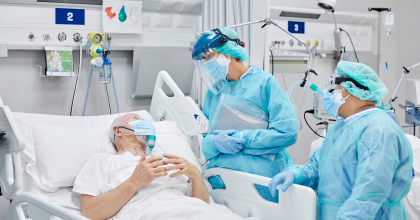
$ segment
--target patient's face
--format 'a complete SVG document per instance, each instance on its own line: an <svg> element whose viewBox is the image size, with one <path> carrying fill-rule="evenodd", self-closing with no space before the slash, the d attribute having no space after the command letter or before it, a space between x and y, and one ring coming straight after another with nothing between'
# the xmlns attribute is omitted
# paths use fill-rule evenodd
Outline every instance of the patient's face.
<svg viewBox="0 0 420 220"><path fill-rule="evenodd" d="M131 148L135 148L136 151L141 152L143 151L143 144L138 140L134 134L134 132L127 129L121 128L117 128L120 133L118 136L125 142L130 144L126 145ZM122 117L121 125L119 126L123 126L134 130L134 128L128 124L129 122L139 120L145 120L138 115L133 113L128 113ZM125 151L130 149L121 149Z"/></svg>

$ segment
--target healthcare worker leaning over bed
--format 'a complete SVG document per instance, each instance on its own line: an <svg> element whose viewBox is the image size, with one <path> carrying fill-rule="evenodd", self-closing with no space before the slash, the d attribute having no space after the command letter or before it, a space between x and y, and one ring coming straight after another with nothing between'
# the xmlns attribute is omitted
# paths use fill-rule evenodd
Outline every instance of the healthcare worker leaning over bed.
<svg viewBox="0 0 420 220"><path fill-rule="evenodd" d="M401 201L408 193L411 188L413 155L411 145L404 133L387 113L379 105L388 92L385 86L372 69L364 64L340 61L334 75L330 76L329 92L324 96L324 107L330 115L343 117L332 125L328 131L321 147L314 151L311 157L311 162L305 165L293 165L274 177L269 184L270 189L274 197L277 185L283 184L282 188L284 192L293 183L300 184L318 190L317 219L385 219L401 220L407 218Z"/></svg>
<svg viewBox="0 0 420 220"><path fill-rule="evenodd" d="M286 148L294 144L297 139L297 117L293 105L274 77L268 73L255 66L247 67L242 62L248 60L249 56L238 36L234 30L221 27L202 35L196 42L192 51L192 58L203 80L209 88L205 98L202 111L210 122L210 133L204 139L202 143L202 151L209 163L207 168L219 167L242 171L271 178L292 163L292 159ZM278 202L278 198L272 198L268 187L256 185L256 188L262 197L268 200ZM214 188L225 188L224 184L219 177L212 177L208 179ZM239 114L243 118L247 118L246 122L231 119Z"/></svg>
<svg viewBox="0 0 420 220"><path fill-rule="evenodd" d="M202 180L199 170L187 160L181 157L165 154L159 153L159 149L153 149L153 157L149 156L146 158L143 152L147 151L147 134L154 133L152 123L145 121L138 115L130 113L116 119L111 126L110 137L115 146L117 151L116 155L104 153L95 154L82 168L75 181L73 191L81 196L81 204L82 214L87 217L93 219L167 219L244 219L233 213L225 206L215 204L209 205L209 196Z"/></svg>

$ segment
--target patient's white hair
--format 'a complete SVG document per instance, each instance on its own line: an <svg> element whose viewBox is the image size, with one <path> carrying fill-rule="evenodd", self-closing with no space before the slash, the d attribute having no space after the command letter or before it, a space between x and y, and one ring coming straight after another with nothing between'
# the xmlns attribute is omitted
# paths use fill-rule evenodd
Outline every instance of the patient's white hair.
<svg viewBox="0 0 420 220"><path fill-rule="evenodd" d="M113 129L114 127L119 126L120 126L122 122L122 117L124 116L118 116L112 123L110 129L110 139L112 144L114 145L115 149L118 149L116 148L115 139L115 135Z"/></svg>

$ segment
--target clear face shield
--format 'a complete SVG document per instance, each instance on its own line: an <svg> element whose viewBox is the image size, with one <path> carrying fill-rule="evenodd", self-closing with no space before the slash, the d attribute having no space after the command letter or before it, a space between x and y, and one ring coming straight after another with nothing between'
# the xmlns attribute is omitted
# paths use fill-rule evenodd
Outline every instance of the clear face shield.
<svg viewBox="0 0 420 220"><path fill-rule="evenodd" d="M227 83L227 78L228 70L230 62L231 62L229 58L218 52L217 53L214 49L210 49L200 54L201 59L193 60L195 65L197 68L203 80L212 92L216 95L222 90Z"/></svg>
<svg viewBox="0 0 420 220"><path fill-rule="evenodd" d="M230 61L231 63L230 57L227 57L220 53L215 50L215 48L222 46L226 43L229 39L223 35L217 34L204 34L199 38L197 39L192 50L192 59L202 78L205 83L216 96L224 87L227 83L227 77Z"/></svg>

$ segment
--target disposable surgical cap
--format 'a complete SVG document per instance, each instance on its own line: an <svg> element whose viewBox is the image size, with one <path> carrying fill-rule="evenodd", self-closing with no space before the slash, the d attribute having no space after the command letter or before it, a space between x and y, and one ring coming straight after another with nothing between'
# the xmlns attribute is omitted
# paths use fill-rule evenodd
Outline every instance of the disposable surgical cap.
<svg viewBox="0 0 420 220"><path fill-rule="evenodd" d="M242 62L246 61L249 59L249 55L246 49L235 42L231 41L229 41L222 46L215 48L217 52L223 53L221 54L232 56L230 57L241 59ZM239 39L239 37L237 33L233 30L229 28L223 27L218 27L218 28L222 33L223 34L232 39ZM210 33L214 33L212 30Z"/></svg>
<svg viewBox="0 0 420 220"><path fill-rule="evenodd" d="M361 100L374 101L376 106L380 105L383 98L387 95L388 91L384 84L379 78L373 69L366 65L365 64L345 61L340 61L337 65L337 69L335 73L339 77L347 77L353 79L362 85L367 87L368 90L361 89L356 86L351 82L344 82L340 84L343 87L351 94Z"/></svg>

